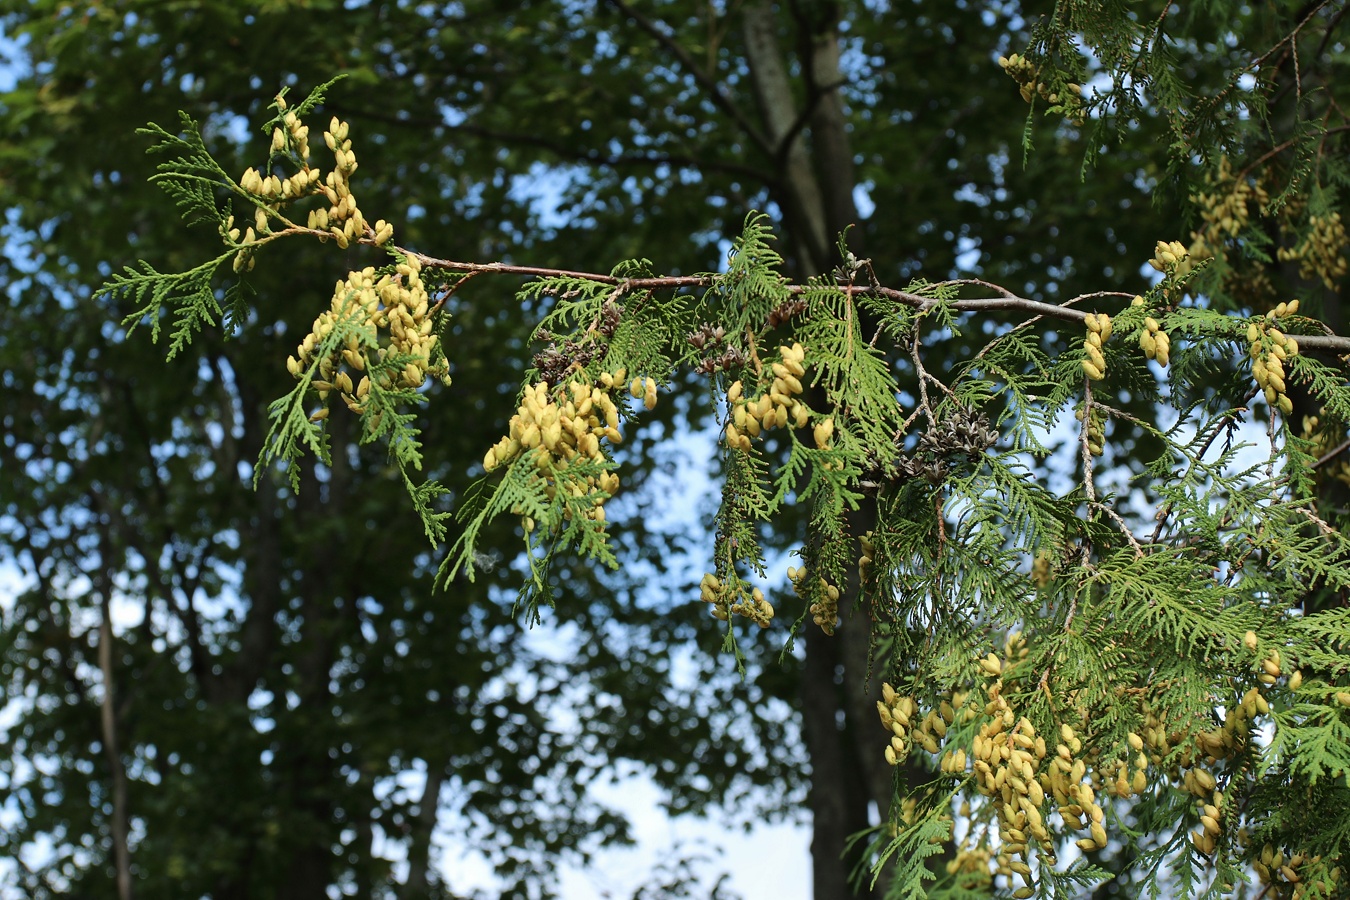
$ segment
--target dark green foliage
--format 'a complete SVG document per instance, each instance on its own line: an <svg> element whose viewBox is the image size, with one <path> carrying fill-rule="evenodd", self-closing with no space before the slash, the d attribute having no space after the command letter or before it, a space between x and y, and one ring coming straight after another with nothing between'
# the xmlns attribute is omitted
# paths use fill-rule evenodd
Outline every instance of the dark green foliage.
<svg viewBox="0 0 1350 900"><path fill-rule="evenodd" d="M55 61L5 97L0 176L44 261L6 315L5 534L39 585L19 598L5 628L8 689L40 698L8 740L9 764L39 752L62 762L40 787L10 782L23 818L8 843L68 834L45 870L16 876L30 892L95 885L109 855L108 760L97 752L95 650L85 620L100 609L99 590L63 578L95 567L145 608L144 625L119 631L124 756L145 838L135 849L143 896L246 895L298 885L388 897L404 888L369 847L372 824L406 829L409 854L427 858L413 799L378 799L377 784L433 765L474 783L463 806L495 823L472 836L518 884L538 884L557 855L624 837L624 825L574 791L558 803L547 786L584 784L605 765L549 733L549 703L582 682L616 704L584 703L577 743L649 761L681 810L737 801L757 782L798 803L805 761L785 749L791 734L736 688L694 699L670 688L671 647L719 645L691 586L653 610L631 600L680 541L585 515L605 491L549 496L523 459L480 481L474 461L504 432L515 384L552 380L547 346L529 368L530 329L593 380L620 367L662 386L657 410L622 409L630 448L576 466L577 477L648 481L650 434L689 431L736 380L757 395L782 345L807 348L809 427L768 432L748 452L722 444L723 496L710 546L715 574L734 591L762 585L785 548L831 586L863 585L840 628L867 629L843 664L852 693L874 670L930 707L957 690L991 699L977 660L1018 630L1031 640L1002 689L1042 734L1070 721L1093 751L1113 759L1150 711L1184 736L1210 732L1254 689L1269 701L1270 744L1251 737L1212 767L1232 811L1212 858L1190 848L1197 815L1181 744L1151 763L1149 791L1107 809L1111 847L1042 873L1044 895L1077 896L1110 876L1142 895L1213 894L1248 877L1265 844L1307 857L1299 870L1311 883L1344 856L1346 568L1333 458L1350 406L1340 363L1304 353L1286 362L1295 415L1270 415L1253 382L1246 328L1297 291L1308 313L1281 323L1296 336L1343 329L1334 282L1292 257L1343 195L1341 9L1067 3L1022 28L1016 7L918 3L847 10L804 3L778 9L776 38L793 47L800 132L832 204L823 230L844 231L858 190L876 206L828 261L790 183L789 151L744 122L757 72L735 15L674 0L640 12L660 19L651 29L623 5L326 6L317 17L290 3L78 11L53 3L0 6ZM291 383L280 363L326 297L311 287L371 263L372 251L229 238L227 200L257 206L227 173L243 169L231 117L269 118L257 101L276 84L313 82L313 66L353 69L329 104L352 122L363 157L361 199L397 224L404 247L473 262L511 258L558 271L510 290L459 291L478 272L447 264L427 284L454 288L435 324L455 371L453 387L374 388L362 412L312 420L313 365ZM905 823L899 803L850 858L878 864L894 896L974 896L935 859L953 796L973 782L946 774ZM1134 273L1153 241L1212 226L1199 195L1241 182L1262 188L1210 267L1152 290ZM577 661L554 665L530 656L498 594L520 576L485 564L516 528L526 541L523 604L582 630ZM796 670L761 669L762 653L787 646L827 596L813 579L795 597L770 590L782 620L756 641L733 619L722 639L777 696L793 696ZM174 233L137 188L148 176L126 121L169 121L184 106L183 133L153 132L174 155L153 176L192 221L216 223L228 246ZM822 714L857 751L842 777L877 764L886 735L852 694ZM1111 312L1105 381L1084 383L1083 322L1072 310ZM992 56L1027 45L1045 87L1026 108ZM564 221L539 216L511 180L527 170L560 177ZM169 328L170 369L105 325L122 317ZM510 662L545 674L539 698L487 703ZM822 89L806 52L833 41L853 55L841 86ZM1165 375L1136 350L1146 312L1176 341ZM689 335L716 326L740 359L708 371ZM453 536L440 599L426 597L427 547ZM320 349L377 345L360 324L339 322ZM630 283L709 268L723 235L733 248L723 273ZM994 824L992 804L977 796L965 819L983 835ZM679 723L660 754L635 722ZM769 755L722 745L747 722ZM105 279L110 315L89 315L86 289ZM1021 295L1070 309L979 306ZM781 211L782 245L751 207ZM390 376L415 360L393 353L371 367ZM1259 680L1270 648L1283 656L1274 685ZM823 116L837 94L848 109L834 133ZM953 724L949 746L974 740L975 722ZM229 258L250 275L250 291L219 268ZM871 570L854 569L865 532L871 532ZM622 307L612 331L597 337L609 303ZM233 591L248 604L203 617ZM829 416L835 430L822 447L810 432ZM1319 414L1326 446L1300 426ZM698 657L704 680L730 665ZM1067 439L1071 472L1050 460ZM131 255L156 261L109 275ZM92 189L115 166L117 191ZM1239 175L1216 183L1225 156Z"/></svg>

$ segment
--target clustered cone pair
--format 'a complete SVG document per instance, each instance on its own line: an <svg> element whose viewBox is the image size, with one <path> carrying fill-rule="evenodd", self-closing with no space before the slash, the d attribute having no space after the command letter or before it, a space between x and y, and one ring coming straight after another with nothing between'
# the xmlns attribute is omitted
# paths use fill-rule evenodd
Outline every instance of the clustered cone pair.
<svg viewBox="0 0 1350 900"><path fill-rule="evenodd" d="M1292 413L1293 405L1286 393L1285 361L1298 355L1299 349L1295 339L1287 336L1272 323L1276 320L1297 314L1300 302L1296 299L1285 303L1281 303L1261 320L1251 322L1248 326L1246 336L1249 343L1253 377L1263 393L1267 403L1288 415Z"/></svg>
<svg viewBox="0 0 1350 900"><path fill-rule="evenodd" d="M1226 156L1220 159L1217 172L1206 175L1206 183L1212 189L1194 194L1193 199L1198 207L1203 224L1202 231L1194 233L1195 242L1191 248L1194 255L1203 256L1221 253L1223 241L1238 237L1250 219L1249 208L1254 201L1259 208L1268 203L1269 197L1263 186L1257 181L1237 177Z"/></svg>
<svg viewBox="0 0 1350 900"><path fill-rule="evenodd" d="M857 561L860 581L865 583L871 574L876 554L876 549L874 541L874 532L869 529L860 539L860 555Z"/></svg>
<svg viewBox="0 0 1350 900"><path fill-rule="evenodd" d="M883 700L877 704L882 723L892 734L884 755L888 763L898 765L915 745L940 756L939 769L946 775L973 778L976 789L991 800L999 823L998 875L1020 874L1028 883L1013 896L1032 897L1030 848L1038 847L1044 864L1055 866L1055 838L1046 822L1045 801L1052 800L1065 828L1089 832L1075 843L1088 852L1105 847L1108 838L1098 792L1106 790L1125 800L1149 790L1151 770L1196 797L1198 826L1190 839L1201 853L1213 854L1224 829L1225 799L1215 772L1245 754L1258 717L1269 714L1269 704L1256 687L1227 709L1223 724L1211 731L1183 733L1144 704L1140 733L1130 732L1119 756L1105 755L1100 747L1086 748L1078 733L1086 724L1060 723L1059 739L1053 749L1027 718L1018 716L1004 695L1004 679L1011 666L1029 655L1025 640L1017 633L1010 635L1002 658L992 652L977 662L981 672L994 682L984 691L989 701L979 706L959 691L924 714L914 699L899 696L889 684L883 685ZM981 720L969 759L964 748L942 747L949 726L958 721ZM1260 684L1271 687L1283 676L1278 649L1273 648L1258 657ZM1243 643L1254 653L1258 647L1257 636L1249 631ZM1298 690L1303 680L1297 671L1288 678L1289 689ZM1336 694L1336 703L1350 707L1350 691Z"/></svg>
<svg viewBox="0 0 1350 900"><path fill-rule="evenodd" d="M1155 360L1164 368L1168 365L1170 357L1170 338L1155 318L1148 316L1145 320L1145 326L1140 335L1139 342L1140 348L1148 359ZM1146 301L1142 296L1136 295L1132 301L1132 306L1141 307L1145 305Z"/></svg>
<svg viewBox="0 0 1350 900"><path fill-rule="evenodd" d="M311 382L325 404L330 391L337 390L351 411L363 413L373 384L382 390L403 390L419 388L430 374L448 383L448 363L438 352L438 341L429 312L429 298L420 276L420 262L411 255L392 272L377 276L373 267L350 273L348 279L336 283L330 307L316 318L311 331L298 346L296 355L287 359L287 370L298 379L310 368L326 339L340 323L348 333L344 346L318 357L320 379ZM354 332L361 327L390 333L387 345L374 348L362 342ZM327 416L326 406L313 416L317 420ZM361 377L355 387L349 371ZM384 366L387 359L402 365ZM374 361L376 370L367 374ZM372 361L370 350L376 350Z"/></svg>
<svg viewBox="0 0 1350 900"><path fill-rule="evenodd" d="M802 379L805 375L804 358L806 352L799 342L779 348L781 361L772 363L773 381L768 391L755 398L744 397L744 384L738 380L729 387L727 398L732 410L732 420L726 425L726 439L729 446L748 453L752 446L752 439L758 437L761 432L791 424L794 428L803 428L809 423L810 411L798 397L803 391ZM830 445L834 430L833 418L825 418L814 426L814 438L818 448L827 449Z"/></svg>
<svg viewBox="0 0 1350 900"><path fill-rule="evenodd" d="M1313 215L1309 217L1310 230L1298 245L1292 248L1279 248L1276 256L1282 261L1298 260L1300 275L1305 278L1319 277L1329 290L1335 291L1340 279L1347 275L1347 263L1344 252L1348 242L1346 229L1338 212L1332 212L1327 215Z"/></svg>
<svg viewBox="0 0 1350 900"><path fill-rule="evenodd" d="M1021 55L1015 53L1009 56L1000 56L998 61L1000 66L1019 84L1019 91L1024 101L1030 103L1035 95L1044 100L1055 110L1060 111L1076 125L1081 126L1085 120L1082 108L1082 87L1075 83L1067 83L1064 87L1065 93L1061 94L1054 90L1050 84L1038 80L1038 69L1032 61Z"/></svg>
<svg viewBox="0 0 1350 900"><path fill-rule="evenodd" d="M1104 454L1105 434L1105 415L1100 406L1093 405L1087 418L1085 438L1089 452L1092 456L1100 456ZM1080 406L1075 413L1075 418L1081 422L1084 417L1084 408Z"/></svg>
<svg viewBox="0 0 1350 900"><path fill-rule="evenodd" d="M1302 900L1306 897L1327 897L1342 896L1337 890L1342 870L1338 865L1328 870L1318 865L1322 860L1322 856L1296 852L1289 855L1267 843L1263 847L1258 859L1251 863L1261 882L1268 887L1259 895L1291 900ZM1322 869L1317 876L1310 877L1310 873Z"/></svg>
<svg viewBox="0 0 1350 900"><path fill-rule="evenodd" d="M769 625L774 615L774 609L764 596L760 588L754 587L747 593L744 583L738 581L735 585L725 585L714 574L705 574L700 583L700 595L702 600L713 605L713 616L722 621L728 621L732 615L741 615L753 621L763 628Z"/></svg>
<svg viewBox="0 0 1350 900"><path fill-rule="evenodd" d="M815 590L814 597L808 609L814 623L827 635L833 635L838 622L838 603L841 593L838 587L831 584L824 578L817 578L815 585L811 584L806 567L795 567L789 566L786 572L796 594L804 599L811 597L813 586Z"/></svg>
<svg viewBox="0 0 1350 900"><path fill-rule="evenodd" d="M977 791L990 799L999 824L998 874L1021 877L1026 884L1014 893L1015 898L1032 897L1031 847L1038 847L1046 865L1056 865L1055 844L1043 808L1048 796L1054 800L1065 826L1077 830L1087 829L1090 835L1077 841L1081 850L1099 849L1107 845L1103 809L1096 801L1087 762L1081 755L1082 743L1068 724L1061 726L1061 741L1052 756L1046 741L1027 718L1017 716L1002 693L1005 662L992 652L978 663L986 676L995 679L983 706L969 702L966 693L954 693L951 702L944 700L915 724L919 708L912 698L899 696L889 684L883 684L883 700L877 703L883 725L893 733L884 755L890 765L898 765L915 744L934 754L941 752L940 769L945 774L962 777L972 774ZM971 759L962 747L942 749L941 744L959 715L963 720L984 719L973 743ZM1026 641L1014 633L1006 646L1007 665L1027 656Z"/></svg>
<svg viewBox="0 0 1350 900"><path fill-rule="evenodd" d="M1089 313L1084 317L1087 332L1084 344L1086 358L1082 360L1082 366L1087 377L1092 380L1100 380L1105 377L1106 365L1102 349L1112 332L1111 318L1105 313Z"/></svg>
<svg viewBox="0 0 1350 900"><path fill-rule="evenodd" d="M584 515L593 521L605 522L604 500L618 492L619 478L613 471L601 470L579 475L572 468L578 463L609 464L600 442L603 437L615 445L622 441L618 408L610 394L622 386L627 374L621 369L614 373L604 372L594 385L582 374L566 384L564 401L557 402L547 383L539 382L527 389L517 412L510 421L508 434L486 452L483 463L489 473L524 456L531 456L538 475L547 479L545 491L550 500L554 500L561 485L573 499L588 498ZM655 405L655 381L646 378L644 391ZM571 505L564 509L564 518L572 518ZM534 522L526 520L526 531L532 530Z"/></svg>

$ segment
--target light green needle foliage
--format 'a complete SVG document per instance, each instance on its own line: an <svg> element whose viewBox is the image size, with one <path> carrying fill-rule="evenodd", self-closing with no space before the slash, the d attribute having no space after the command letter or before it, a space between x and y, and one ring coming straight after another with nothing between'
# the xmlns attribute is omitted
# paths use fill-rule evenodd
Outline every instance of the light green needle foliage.
<svg viewBox="0 0 1350 900"><path fill-rule="evenodd" d="M434 546L453 536L440 581L468 576L495 519L515 525L528 566L520 601L535 616L541 604L572 602L550 573L563 556L618 567L606 506L621 486L615 450L663 396L694 383L713 398L724 483L701 597L735 649L740 618L775 631L786 646L802 628L868 627L885 696L874 736L877 756L932 775L928 784L902 789L881 827L868 835L870 864L892 897L1075 896L1115 874L1140 896L1220 895L1255 872L1276 896L1342 896L1348 883L1338 867L1350 840L1350 675L1343 649L1350 640L1350 544L1316 509L1320 437L1290 419L1289 385L1313 395L1329 421L1350 422L1350 390L1338 365L1299 352L1298 337L1326 331L1289 301L1262 317L1211 310L1193 285L1206 260L1162 241L1153 262L1164 280L1132 300L1133 277L1076 307L1039 304L975 283L879 285L869 263L842 251L838 270L802 285L788 282L765 218L749 216L720 273L667 278L639 259L597 275L440 260L394 244L391 224L365 221L344 179L356 166L347 126L334 118L325 137L335 161L326 174L310 163L304 119L319 93L292 111L278 98L268 165L235 181L208 157L190 121L179 136L151 130L169 157L157 176L190 220L217 223L228 252L181 275L131 268L104 289L133 293L141 305L132 322L174 320L170 356L222 313L212 277L230 255L241 278L262 246L284 236L379 248L391 261L347 274L286 367L295 381L274 404L261 466L286 465L295 484L305 456L327 460L329 414L357 416L365 440L385 442ZM422 463L417 421L428 375L448 379L456 353L438 341L439 300L471 277L493 271L532 275L516 299L544 311L507 433L484 453L482 477L459 502L452 530L439 484L412 477ZM772 585L761 534L791 508L804 512L805 532L787 585ZM935 365L928 348L937 336L977 332L990 321L989 341L961 365ZM1143 466L1102 470L1123 434L1151 450ZM769 598L796 595L792 626L780 626ZM1073 470L1058 489L1051 456L1067 442ZM229 203L248 210L255 223L241 238ZM1055 54L1055 31L1044 31L1038 52ZM1048 100L1075 115L1051 81ZM1162 90L1167 70L1148 72Z"/></svg>

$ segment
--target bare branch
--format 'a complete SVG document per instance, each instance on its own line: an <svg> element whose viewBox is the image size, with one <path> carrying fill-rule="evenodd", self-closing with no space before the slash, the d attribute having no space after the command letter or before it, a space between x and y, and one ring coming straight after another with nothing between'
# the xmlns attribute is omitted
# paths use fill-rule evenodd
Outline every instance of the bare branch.
<svg viewBox="0 0 1350 900"><path fill-rule="evenodd" d="M956 279L928 286L930 290L954 286L975 285L995 291L999 296L946 300L878 285L840 285L839 289L852 296L875 294L922 311L941 305L962 312L997 311L1017 311L1079 325L1083 324L1089 311L1074 309L1068 305L1088 298L1131 295L1120 292L1096 292L1075 297L1063 304L1054 304L1021 297L1004 288L975 279ZM663 276L640 278L622 278L611 275L570 270L499 263L474 263L448 260L410 251L403 251L417 258L422 265L471 274L489 273L547 278L573 278L611 285L623 285L626 290L654 290L710 287L718 277L710 274L687 276ZM1350 354L1350 338L1332 334L1317 335L1294 335L1301 349ZM786 286L788 293L799 294L820 288L811 285L791 284ZM328 237L328 232L296 227L288 230ZM362 241L373 243L373 239L367 238Z"/></svg>

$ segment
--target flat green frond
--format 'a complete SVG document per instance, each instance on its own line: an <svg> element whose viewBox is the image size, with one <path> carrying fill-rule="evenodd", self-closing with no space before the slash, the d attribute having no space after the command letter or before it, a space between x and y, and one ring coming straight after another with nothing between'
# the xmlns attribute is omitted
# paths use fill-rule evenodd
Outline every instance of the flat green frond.
<svg viewBox="0 0 1350 900"><path fill-rule="evenodd" d="M162 154L169 157L156 165L156 174L149 179L166 192L179 207L180 213L187 224L207 221L223 224L227 218L219 205L217 190L232 185L233 181L211 154L203 142L198 124L185 113L180 113L180 135L171 134L158 125L151 123L137 132L155 140L147 152Z"/></svg>
<svg viewBox="0 0 1350 900"><path fill-rule="evenodd" d="M329 438L323 427L305 410L305 399L317 368L317 362L297 383L289 393L271 403L268 409L269 427L254 473L254 489L258 487L264 472L278 462L284 463L292 491L299 491L301 475L300 462L307 451L324 464L330 463Z"/></svg>
<svg viewBox="0 0 1350 900"><path fill-rule="evenodd" d="M174 319L167 357L171 359L192 341L193 335L204 327L212 326L223 312L212 287L212 280L217 270L234 253L228 252L182 273L161 273L144 261L139 262L140 270L128 266L120 273L114 273L93 296L95 300L127 296L136 308L122 319L129 332L145 321L149 321L153 341L158 341L166 306Z"/></svg>

